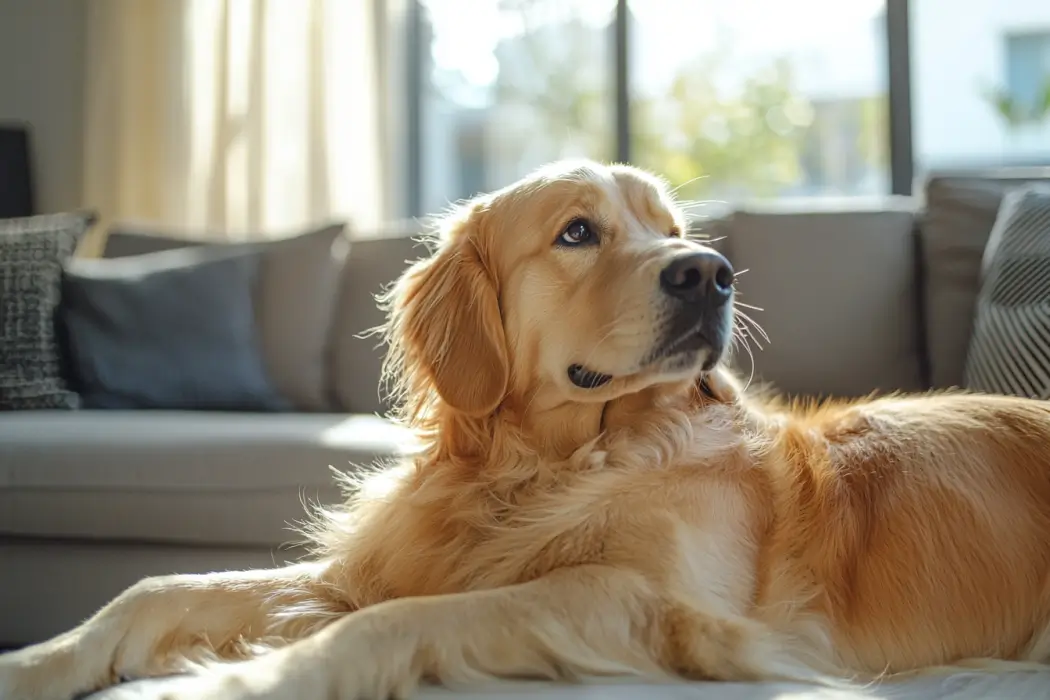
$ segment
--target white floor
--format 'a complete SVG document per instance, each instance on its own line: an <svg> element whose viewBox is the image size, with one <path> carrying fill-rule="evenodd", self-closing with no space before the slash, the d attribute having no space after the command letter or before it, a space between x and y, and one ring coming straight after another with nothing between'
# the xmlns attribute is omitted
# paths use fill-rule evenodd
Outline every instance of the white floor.
<svg viewBox="0 0 1050 700"><path fill-rule="evenodd" d="M660 684L644 683L634 680L613 681L603 680L577 685L563 685L540 683L503 683L466 693L437 688L425 688L416 695L421 700L459 698L478 700L522 700L534 698L545 700L740 700L970 700L984 699L1005 700L1050 700L1050 672L1042 673L1020 673L999 675L966 673L940 678L877 686L858 691L840 691L786 683L751 684L737 683L676 683ZM162 689L164 680L130 684L91 696L89 700L153 700Z"/></svg>

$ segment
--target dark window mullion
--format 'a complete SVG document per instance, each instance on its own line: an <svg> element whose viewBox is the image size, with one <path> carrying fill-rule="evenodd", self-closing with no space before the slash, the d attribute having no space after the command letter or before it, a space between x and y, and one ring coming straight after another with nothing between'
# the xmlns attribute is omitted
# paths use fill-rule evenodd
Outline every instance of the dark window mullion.
<svg viewBox="0 0 1050 700"><path fill-rule="evenodd" d="M405 203L409 217L423 217L423 142L422 131L426 84L425 70L429 63L427 57L430 50L429 36L424 37L423 7L421 0L408 0L405 21L406 52L405 59L406 74L405 109L406 148L405 155L406 176L405 183L407 191Z"/></svg>
<svg viewBox="0 0 1050 700"><path fill-rule="evenodd" d="M912 104L909 0L886 0L886 13L888 101L889 154L890 158L891 194L912 195L915 165L914 160Z"/></svg>
<svg viewBox="0 0 1050 700"><path fill-rule="evenodd" d="M614 114L615 126L614 132L616 161L626 163L630 161L631 151L630 136L629 59L629 15L628 0L617 0L615 14L612 51L614 55L614 89L613 93L615 116Z"/></svg>

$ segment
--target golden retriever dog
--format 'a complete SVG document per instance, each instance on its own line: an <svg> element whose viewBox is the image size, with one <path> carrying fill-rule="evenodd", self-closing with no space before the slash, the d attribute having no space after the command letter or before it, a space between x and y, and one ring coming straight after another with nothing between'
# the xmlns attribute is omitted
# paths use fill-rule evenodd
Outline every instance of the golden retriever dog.
<svg viewBox="0 0 1050 700"><path fill-rule="evenodd" d="M613 675L722 680L777 679L854 684L935 668L1029 668L1050 660L1050 403L957 393L809 405L780 404L752 396L724 367L734 330L735 271L722 255L686 236L687 222L664 182L633 167L574 161L553 164L504 189L475 198L443 219L435 252L409 268L388 293L388 373L399 397L400 419L417 433L421 450L405 463L358 480L345 506L319 517L310 532L316 547L311 559L281 569L157 577L140 581L69 633L0 658L0 698L61 700L129 678L185 673L156 696L175 699L342 700L409 696L422 680L459 684L504 677L556 678Z"/></svg>

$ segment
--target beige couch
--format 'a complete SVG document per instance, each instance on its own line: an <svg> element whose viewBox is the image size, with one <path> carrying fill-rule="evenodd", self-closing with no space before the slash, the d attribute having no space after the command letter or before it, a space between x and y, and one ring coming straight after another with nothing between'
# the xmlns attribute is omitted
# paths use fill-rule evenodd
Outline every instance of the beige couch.
<svg viewBox="0 0 1050 700"><path fill-rule="evenodd" d="M352 243L340 287L341 298L328 332L336 363L331 375L344 399L340 414L243 414L95 411L14 413L0 417L0 641L12 645L39 640L71 626L143 575L271 565L298 556L288 524L302 518L302 500L330 502L338 498L329 467L349 469L398 454L408 436L374 415L383 411L377 388L381 355L375 340L355 336L382 321L371 296L424 251L403 234ZM729 236L719 244L740 271L741 300L766 309L755 315L772 340L755 358L758 376L791 393L855 396L878 390L917 390L961 384L980 258L1005 185L1048 173L1016 172L989 177L937 177L919 197L825 203L799 202L773 208L747 208L705 225L715 234ZM746 356L736 358L745 375L749 370Z"/></svg>

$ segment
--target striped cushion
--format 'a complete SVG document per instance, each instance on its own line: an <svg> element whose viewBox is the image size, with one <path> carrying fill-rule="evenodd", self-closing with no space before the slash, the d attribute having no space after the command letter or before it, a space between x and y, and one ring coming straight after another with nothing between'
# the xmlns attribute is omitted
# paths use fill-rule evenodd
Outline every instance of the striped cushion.
<svg viewBox="0 0 1050 700"><path fill-rule="evenodd" d="M1013 190L1004 197L983 258L981 287L978 296L974 328L968 351L965 375L965 388L980 392L1050 399L1050 188L1044 185L1032 185Z"/></svg>

